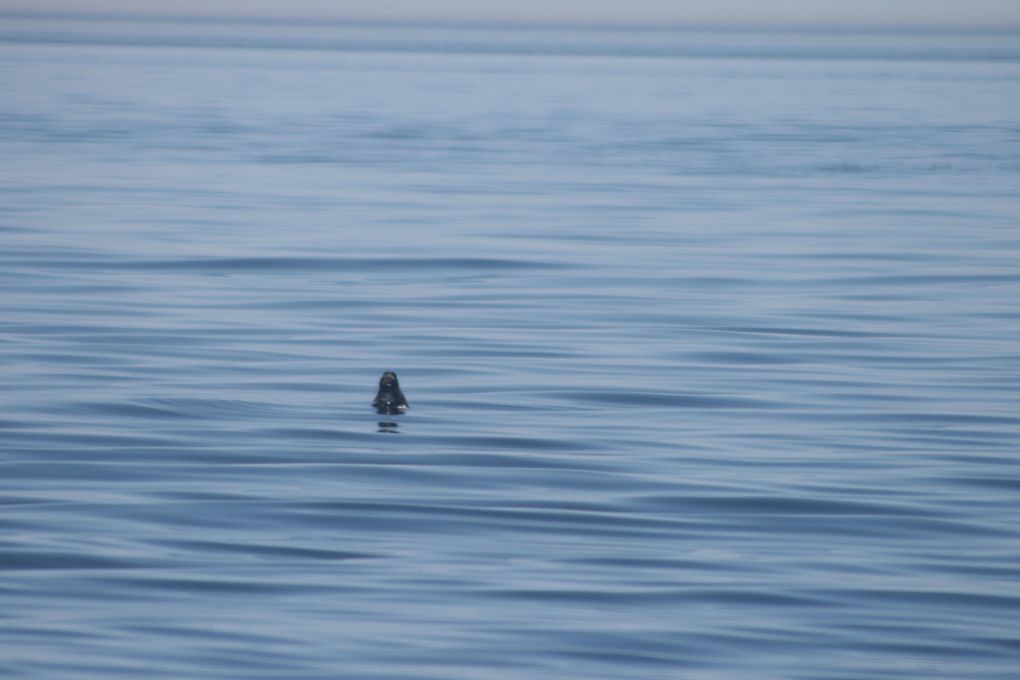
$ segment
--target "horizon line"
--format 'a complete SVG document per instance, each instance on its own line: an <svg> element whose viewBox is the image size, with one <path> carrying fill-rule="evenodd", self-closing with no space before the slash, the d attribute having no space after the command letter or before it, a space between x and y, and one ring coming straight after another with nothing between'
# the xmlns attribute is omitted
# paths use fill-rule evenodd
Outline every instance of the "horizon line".
<svg viewBox="0 0 1020 680"><path fill-rule="evenodd" d="M491 19L481 20L442 18L427 19L423 18L403 19L324 15L284 15L267 13L256 15L241 15L226 13L207 14L151 12L64 11L42 10L0 10L0 17L35 19L136 21L191 23L207 22L256 24L281 23L292 25L322 24L374 26L439 27L457 28L578 30L717 31L752 32L756 31L789 32L811 31L839 33L866 32L870 33L895 32L937 33L952 32L979 33L1020 33L1020 23L999 24L979 23L963 25L943 22L913 23L892 22L888 23L807 22L769 21L751 23L733 22L646 22L506 20Z"/></svg>

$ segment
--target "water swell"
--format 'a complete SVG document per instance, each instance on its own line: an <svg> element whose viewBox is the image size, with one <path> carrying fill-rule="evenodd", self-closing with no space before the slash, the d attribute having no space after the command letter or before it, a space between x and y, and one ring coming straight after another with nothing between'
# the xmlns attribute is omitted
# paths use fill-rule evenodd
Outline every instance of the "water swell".
<svg viewBox="0 0 1020 680"><path fill-rule="evenodd" d="M167 259L138 259L120 258L114 259L90 256L83 256L72 259L59 260L55 259L40 260L20 259L15 263L20 267L31 268L56 269L69 272L84 271L197 273L213 275L238 273L285 274L306 272L317 273L362 273L385 274L473 272L505 272L536 270L565 267L565 263L494 258L408 257L399 258L293 257L198 257Z"/></svg>

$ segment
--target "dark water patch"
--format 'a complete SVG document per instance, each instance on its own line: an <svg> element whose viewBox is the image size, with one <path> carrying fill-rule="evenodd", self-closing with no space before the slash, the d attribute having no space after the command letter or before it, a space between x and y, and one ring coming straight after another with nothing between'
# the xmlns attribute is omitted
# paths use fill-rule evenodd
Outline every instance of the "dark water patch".
<svg viewBox="0 0 1020 680"><path fill-rule="evenodd" d="M569 439L555 439L528 437L489 436L473 435L464 436L456 435L446 435L427 439L438 444L448 444L460 449L465 448L490 451L516 450L526 452L543 453L548 452L591 451L591 445Z"/></svg>
<svg viewBox="0 0 1020 680"><path fill-rule="evenodd" d="M139 403L89 403L68 404L66 408L75 413L115 417L120 417L157 420L174 419L188 419L201 418L201 415L194 413L187 413L181 410L164 406L147 405Z"/></svg>
<svg viewBox="0 0 1020 680"><path fill-rule="evenodd" d="M230 302L228 306L233 309L306 311L313 312L338 312L350 310L377 309L381 306L397 307L401 305L400 300L390 301L347 299L318 299L316 300L289 300L285 302L277 301L242 301Z"/></svg>
<svg viewBox="0 0 1020 680"><path fill-rule="evenodd" d="M815 498L803 498L768 496L744 496L732 495L718 496L690 495L686 496L644 496L633 500L635 507L648 511L690 514L704 512L746 515L837 516L841 517L870 516L929 518L947 515L917 504L901 504L838 500L821 497Z"/></svg>
<svg viewBox="0 0 1020 680"><path fill-rule="evenodd" d="M838 421L847 421L866 420L874 423L916 425L924 424L936 428L965 427L997 427L1020 428L1020 417L959 413L926 413L912 412L902 413L875 411L862 411L853 413L831 414L831 419ZM921 434L930 430L921 430ZM971 432L971 436L978 433Z"/></svg>
<svg viewBox="0 0 1020 680"><path fill-rule="evenodd" d="M978 645L968 644L952 641L941 641L929 643L920 642L908 643L873 642L861 646L862 650L879 655L894 655L899 657L903 656L926 659L930 663L937 663L938 659L947 660L955 660L957 664L969 658L981 659L989 652Z"/></svg>
<svg viewBox="0 0 1020 680"><path fill-rule="evenodd" d="M997 476L976 476L972 474L962 475L958 477L933 477L930 481L941 486L957 486L979 490L997 491L1020 492L1020 470L1012 474L1004 474Z"/></svg>
<svg viewBox="0 0 1020 680"><path fill-rule="evenodd" d="M418 456L412 459L419 464L483 469L542 470L554 471L558 470L575 471L612 472L615 466L610 462L603 460L593 460L581 458L564 459L551 457L540 452L526 453L515 455L491 451L446 453L441 451L423 456Z"/></svg>
<svg viewBox="0 0 1020 680"><path fill-rule="evenodd" d="M481 390L462 389L459 394L473 394L471 398L461 398L453 399L445 397L428 399L429 408L443 409L448 412L463 413L489 412L508 413L524 413L547 412L549 408L543 404L533 403L522 403L522 399L528 396L517 393L509 396L506 391L496 394ZM537 392L534 396L539 397L545 395L545 392Z"/></svg>
<svg viewBox="0 0 1020 680"><path fill-rule="evenodd" d="M984 564L975 562L964 562L952 563L946 558L941 557L931 560L922 560L925 564L925 569L933 573L940 573L949 576L984 579L1008 579L1014 581L1020 577L1020 566L1011 567L1007 566L988 566ZM1012 557L1020 557L1019 554Z"/></svg>
<svg viewBox="0 0 1020 680"><path fill-rule="evenodd" d="M1020 274L956 274L940 273L929 275L895 275L856 277L835 278L822 280L818 283L845 285L868 288L869 287L884 286L896 288L903 286L922 286L926 287L944 285L979 285L1020 283Z"/></svg>
<svg viewBox="0 0 1020 680"><path fill-rule="evenodd" d="M210 419L238 421L256 419L277 418L281 420L297 419L306 412L298 406L238 399L223 399L180 397L138 399L134 406L142 409L138 416L144 416L149 409L168 416L189 419Z"/></svg>
<svg viewBox="0 0 1020 680"><path fill-rule="evenodd" d="M250 653L260 647L280 645L298 645L302 641L281 631L276 635L266 635L251 631L227 630L219 629L211 632L201 621L194 621L189 624L183 622L179 625L154 625L146 621L124 622L125 633L138 633L155 635L162 639L172 638L180 640L212 641L216 643L242 643ZM252 654L251 662L257 664L265 657L276 656L264 650L262 654Z"/></svg>
<svg viewBox="0 0 1020 680"><path fill-rule="evenodd" d="M160 542L160 545L176 549L181 549L199 555L236 554L271 560L279 560L334 562L380 558L380 554L352 551L344 551L302 547L287 545L275 545L217 541L193 540L168 540Z"/></svg>
<svg viewBox="0 0 1020 680"><path fill-rule="evenodd" d="M662 655L647 653L643 653L621 649L616 651L604 648L600 651L593 651L598 647L587 647L582 649L568 650L561 650L556 653L565 657L599 662L601 664L617 665L627 667L665 666L672 667L683 667L689 665L682 663L683 659L674 646L674 654Z"/></svg>
<svg viewBox="0 0 1020 680"><path fill-rule="evenodd" d="M569 350L556 351L552 350L522 349L510 347L493 348L467 347L460 351L461 356L473 358L484 358L489 357L511 359L552 359L573 358L576 353ZM441 356L449 355L447 350L439 349L434 353Z"/></svg>
<svg viewBox="0 0 1020 680"><path fill-rule="evenodd" d="M648 511L654 509L665 517L680 517L694 521L712 522L728 531L742 532L789 533L804 536L884 537L905 540L924 540L932 536L959 537L1008 538L1014 536L1014 531L984 522L945 513L934 513L919 502L898 505L857 502L836 502L766 498L752 499L735 496L733 498L635 499L634 506ZM776 518L788 519L787 525L776 525Z"/></svg>
<svg viewBox="0 0 1020 680"><path fill-rule="evenodd" d="M951 466L962 466L960 471L962 475L972 474L975 470L975 466L987 466L986 470L1007 470L1004 476L1012 477L1020 464L1015 457L1015 449L1009 449L1000 454L991 454L987 451L979 449L962 452L957 446L954 453L933 453L928 457L933 461L947 464Z"/></svg>
<svg viewBox="0 0 1020 680"><path fill-rule="evenodd" d="M291 509L290 514L301 522L314 526L329 526L341 530L369 533L405 533L413 536L424 532L430 535L488 536L556 535L568 531L579 531L590 538L632 537L636 535L676 536L687 524L679 520L592 513L542 511L538 512L480 507L405 503L321 502L302 504ZM698 530L693 521L688 528Z"/></svg>
<svg viewBox="0 0 1020 680"><path fill-rule="evenodd" d="M720 352L694 352L683 355L684 358L701 363L716 363L726 365L790 365L804 362L805 358L799 355L793 356L776 353L750 352Z"/></svg>
<svg viewBox="0 0 1020 680"><path fill-rule="evenodd" d="M715 396L643 391L616 391L592 390L583 392L570 392L552 391L547 394L558 396L565 401L573 403L622 406L635 408L648 407L669 407L695 409L763 409L777 406L761 400L741 397Z"/></svg>
<svg viewBox="0 0 1020 680"><path fill-rule="evenodd" d="M77 460L84 464L96 462L93 457L96 451L107 452L107 458L118 458L123 456L125 451L137 450L169 454L182 449L178 443L158 435L146 436L134 433L126 434L113 428L109 431L102 427L74 426L56 432L36 424L20 430L7 431L0 445L13 452L16 446L27 447L24 451L32 451L36 455L24 457L39 459L44 452L46 460Z"/></svg>
<svg viewBox="0 0 1020 680"><path fill-rule="evenodd" d="M641 605L663 608L684 604L735 604L748 607L825 607L830 601L824 597L775 592L763 592L751 589L724 589L714 588L680 589L651 588L643 589L601 589L596 591L576 588L545 590L523 589L489 592L487 596L545 603L560 603L581 604L589 606L625 606Z"/></svg>
<svg viewBox="0 0 1020 680"><path fill-rule="evenodd" d="M260 430L268 437L281 442L315 441L330 442L360 442L373 444L375 448L386 446L379 456L385 455L389 463L401 463L413 460L420 464L430 463L448 465L456 461L466 464L485 466L505 466L508 461L516 461L516 466L558 467L555 460L544 458L551 452L587 452L592 450L592 445L568 439L486 436L461 434L439 435L422 434L414 430L414 421L395 419L395 428L398 432L407 434L408 443L403 444L398 439L379 440L374 429L350 430L315 428L272 428ZM410 453L411 458L396 458L400 454L407 454L417 446L427 446L431 448L482 451L482 455L436 453L427 455ZM508 450L522 452L525 456L516 458L499 454ZM346 453L345 460L364 460ZM376 457L377 462L385 462Z"/></svg>
<svg viewBox="0 0 1020 680"><path fill-rule="evenodd" d="M72 571L88 570L130 569L140 567L139 563L133 561L72 552L39 552L11 551L0 548L0 571L74 570Z"/></svg>
<svg viewBox="0 0 1020 680"><path fill-rule="evenodd" d="M687 559L608 557L580 558L569 562L584 566L589 566L609 569L613 571L622 570L627 573L653 571L674 574L678 572L691 571L699 572L708 569L713 571L730 572L745 572L747 567L734 564L726 564L717 560L710 556L706 556L703 560Z"/></svg>
<svg viewBox="0 0 1020 680"><path fill-rule="evenodd" d="M72 630L49 628L41 626L33 627L5 626L5 635L10 636L11 639L20 638L26 641L37 639L70 642L80 641L93 643L108 638L106 634L90 632L83 630Z"/></svg>
<svg viewBox="0 0 1020 680"><path fill-rule="evenodd" d="M976 449L987 451L999 449L1006 451L1015 450L1016 435L1011 433L976 433L972 432L964 433L948 432L944 429L939 428L931 429L908 429L887 430L886 437L888 442L897 446L904 446L909 449L917 450L926 447L931 455L939 451L957 450L961 447L972 447Z"/></svg>
<svg viewBox="0 0 1020 680"><path fill-rule="evenodd" d="M844 329L821 329L797 327L785 327L781 326L767 327L745 326L747 327L723 327L712 329L723 332L767 335L847 338L884 338L895 337L885 333Z"/></svg>
<svg viewBox="0 0 1020 680"><path fill-rule="evenodd" d="M10 352L10 358L21 361L49 365L64 365L76 367L103 366L122 366L131 364L125 357L110 356L110 354L97 351L93 352L26 351Z"/></svg>
<svg viewBox="0 0 1020 680"><path fill-rule="evenodd" d="M257 273L262 274L325 273L391 274L404 275L410 273L507 272L566 267L562 263L494 258L412 258L276 257L189 258L169 259L103 259L82 257L64 260L21 260L18 266L64 271L118 271L164 273L194 273L216 275Z"/></svg>
<svg viewBox="0 0 1020 680"><path fill-rule="evenodd" d="M500 508L463 505L416 504L395 502L368 503L364 502L338 502L305 503L298 507L300 512L310 511L318 514L345 515L354 514L388 516L405 516L420 519L427 517L451 517L474 521L486 521L513 526L536 525L551 525L599 528L607 527L662 528L680 525L677 520L603 512L575 511L544 507L530 508Z"/></svg>
<svg viewBox="0 0 1020 680"><path fill-rule="evenodd" d="M25 323L0 324L7 332L92 344L92 352L104 352L110 355L113 361L122 360L126 357L136 357L157 346L166 357L179 356L189 356L201 347L234 342L246 329L226 326L211 326L195 329L190 332L183 332L179 329L169 330L164 329L156 330L137 328L128 330L114 325L92 325ZM262 331L264 335L271 336L275 333Z"/></svg>
<svg viewBox="0 0 1020 680"><path fill-rule="evenodd" d="M889 591L862 588L853 590L826 589L819 594L845 601L862 599L881 604L884 609L893 609L898 603L934 612L946 610L973 611L976 605L978 609L991 612L996 610L1015 611L1020 607L1020 596L1011 593L991 594L945 590L908 589Z"/></svg>
<svg viewBox="0 0 1020 680"><path fill-rule="evenodd" d="M367 429L363 430L335 429L316 427L288 427L284 428L261 428L262 435L275 441L296 443L313 441L326 442L334 442L338 444L357 442L366 443L378 443L377 435L372 431Z"/></svg>
<svg viewBox="0 0 1020 680"><path fill-rule="evenodd" d="M889 351L893 349L883 347L871 352L858 351L831 353L815 352L798 350L796 357L804 362L825 363L837 362L847 364L924 367L929 366L933 368L948 369L955 367L971 367L978 363L985 363L991 365L1000 365L1009 360L1005 357L986 357L979 359L948 354L936 354L920 351Z"/></svg>
<svg viewBox="0 0 1020 680"><path fill-rule="evenodd" d="M99 578L92 579L96 584L129 591L145 591L150 590L176 594L183 597L232 596L244 596L297 594L321 591L321 586L292 583L283 583L276 579L255 579L227 578L209 579L197 578L187 575L176 577L135 576L117 579Z"/></svg>
<svg viewBox="0 0 1020 680"><path fill-rule="evenodd" d="M849 262L869 264L874 262L895 263L917 262L928 263L934 262L943 263L956 263L970 261L965 255L952 253L936 252L915 253L895 252L886 252L879 250L872 251L844 251L814 252L806 253L804 257L815 260L838 262ZM925 215L932 218L945 216L945 211L917 211L910 214Z"/></svg>

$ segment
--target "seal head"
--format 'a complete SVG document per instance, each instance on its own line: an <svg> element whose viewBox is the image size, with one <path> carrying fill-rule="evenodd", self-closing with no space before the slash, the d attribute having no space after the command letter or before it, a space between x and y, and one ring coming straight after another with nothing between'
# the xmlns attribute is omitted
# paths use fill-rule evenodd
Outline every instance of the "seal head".
<svg viewBox="0 0 1020 680"><path fill-rule="evenodd" d="M394 372L386 371L380 379L378 392L372 404L376 409L378 413L387 415L400 414L407 410L408 404L400 388L397 376Z"/></svg>

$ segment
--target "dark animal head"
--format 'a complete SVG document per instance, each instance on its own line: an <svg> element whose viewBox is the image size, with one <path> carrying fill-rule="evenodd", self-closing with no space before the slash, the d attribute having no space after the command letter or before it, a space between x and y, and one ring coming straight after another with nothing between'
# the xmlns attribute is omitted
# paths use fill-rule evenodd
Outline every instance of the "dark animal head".
<svg viewBox="0 0 1020 680"><path fill-rule="evenodd" d="M390 415L403 413L408 407L406 399L401 391L397 377L394 372L386 371L380 379L378 392L372 404L379 413Z"/></svg>
<svg viewBox="0 0 1020 680"><path fill-rule="evenodd" d="M389 389L393 389L400 390L397 376L394 372L388 371L383 373L382 377L380 378L379 385L380 390Z"/></svg>

